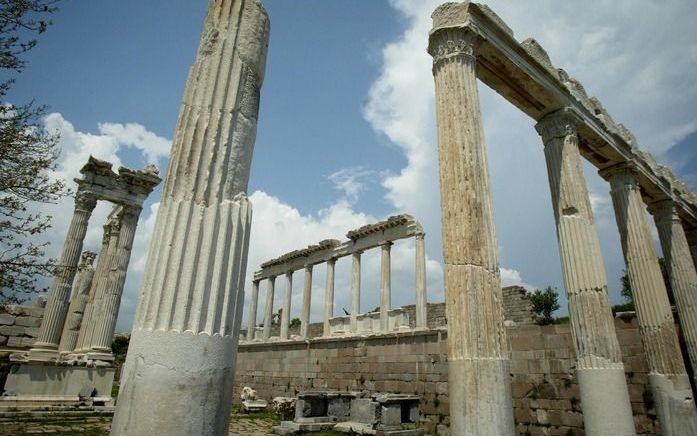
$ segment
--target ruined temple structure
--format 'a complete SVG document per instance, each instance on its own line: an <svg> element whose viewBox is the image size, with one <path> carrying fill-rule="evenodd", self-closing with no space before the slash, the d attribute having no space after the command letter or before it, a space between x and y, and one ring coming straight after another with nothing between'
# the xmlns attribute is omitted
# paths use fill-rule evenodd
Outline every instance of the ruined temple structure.
<svg viewBox="0 0 697 436"><path fill-rule="evenodd" d="M9 357L15 364L8 377L4 389L4 395L19 401L30 400L53 401L72 400L86 396L98 397L109 401L115 371L111 347L139 215L144 201L161 180L157 168L151 164L143 170L133 170L122 167L115 174L110 163L91 157L81 170L82 177L74 180L78 186L75 198L75 209L44 310L37 339L28 352L16 352ZM99 200L112 202L113 208L104 227L104 237L96 268L91 267L97 254L89 251L81 252L91 213Z"/></svg>
<svg viewBox="0 0 697 436"><path fill-rule="evenodd" d="M484 137L477 87L478 78L537 122L536 128L542 139L547 166L577 362L576 372L579 382L586 435L635 435L623 364L607 295L607 280L581 163L582 156L598 168L610 185L627 266L637 305L637 314L650 369L650 382L663 434L695 434L697 428L693 396L678 342L645 215L647 204L657 226L670 279L676 298L678 316L693 369L697 367L697 313L694 309L697 281L694 263L694 230L697 226L697 197L666 168L657 164L649 154L640 150L634 136L621 124L615 122L596 97L589 97L580 83L563 70L555 68L545 50L532 38L519 43L511 30L488 6L466 2L443 4L434 11L427 51L433 56L440 169L443 245L448 323L451 429L454 434L514 434L514 422L510 388L508 347L503 322L498 271L498 259Z"/></svg>

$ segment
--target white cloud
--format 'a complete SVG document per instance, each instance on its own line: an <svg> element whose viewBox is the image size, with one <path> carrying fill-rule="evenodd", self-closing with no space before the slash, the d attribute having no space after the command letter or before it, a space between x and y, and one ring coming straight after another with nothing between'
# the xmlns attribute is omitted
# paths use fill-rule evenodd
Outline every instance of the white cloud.
<svg viewBox="0 0 697 436"><path fill-rule="evenodd" d="M334 184L336 189L343 193L345 200L352 204L356 202L368 183L372 182L378 175L377 171L365 169L359 166L357 167L345 168L331 174L328 178Z"/></svg>

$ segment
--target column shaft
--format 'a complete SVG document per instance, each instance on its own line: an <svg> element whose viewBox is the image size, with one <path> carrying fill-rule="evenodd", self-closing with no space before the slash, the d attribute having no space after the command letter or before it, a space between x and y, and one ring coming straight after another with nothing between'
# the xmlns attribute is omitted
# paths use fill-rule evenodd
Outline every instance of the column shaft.
<svg viewBox="0 0 697 436"><path fill-rule="evenodd" d="M102 303L99 308L99 312L93 312L93 318L95 322L95 328L88 346L91 352L98 353L92 358L101 358L112 359L111 345L118 315L132 250L133 243L140 213L141 207L128 205L130 206L122 206L118 214L119 230L118 242L110 263L110 269L106 272L102 293Z"/></svg>
<svg viewBox="0 0 697 436"><path fill-rule="evenodd" d="M258 304L259 286L260 282L257 280L253 281L252 294L250 300L250 305L248 315L248 321L247 340L251 342L254 338L254 334L256 326L256 319Z"/></svg>
<svg viewBox="0 0 697 436"><path fill-rule="evenodd" d="M635 430L619 345L615 331L607 290L607 279L583 171L576 132L576 119L570 111L563 110L547 116L535 126L543 139L563 271L568 300L572 334L577 356L577 369L586 431L590 434L634 435Z"/></svg>
<svg viewBox="0 0 697 436"><path fill-rule="evenodd" d="M92 266L96 253L89 251L82 252L82 261L80 265L76 276L67 317L61 337L59 348L60 353L66 353L74 350L78 337L88 299L92 281L96 270Z"/></svg>
<svg viewBox="0 0 697 436"><path fill-rule="evenodd" d="M643 203L637 178L633 170L625 165L600 172L604 177L610 180L612 198L624 256L637 314L642 341L649 365L649 379L658 412L662 434L678 436L697 432L697 415L688 376L684 365L666 289L647 222L645 207Z"/></svg>
<svg viewBox="0 0 697 436"><path fill-rule="evenodd" d="M357 317L360 311L361 276L361 256L362 252L359 251L352 254L352 265L351 288L351 301L350 324L350 331L355 334L358 330L358 324Z"/></svg>
<svg viewBox="0 0 697 436"><path fill-rule="evenodd" d="M286 279L285 286L283 303L281 317L280 334L280 338L284 340L289 338L289 334L290 314L292 299L292 281L293 273L294 272L290 271L285 274Z"/></svg>
<svg viewBox="0 0 697 436"><path fill-rule="evenodd" d="M483 127L481 118L476 78L475 35L467 28L438 26L430 35L429 52L434 58L433 71L435 82L442 222L442 233L448 330L449 397L450 401L451 433L459 435L515 435L511 392L508 347L503 321L502 296L499 274L498 256ZM441 5L433 14L434 23L445 17L458 15L449 9L467 7L467 3L453 4Z"/></svg>
<svg viewBox="0 0 697 436"><path fill-rule="evenodd" d="M381 275L380 298L380 329L383 333L389 331L389 312L391 308L391 249L392 243L390 242L381 245Z"/></svg>
<svg viewBox="0 0 697 436"><path fill-rule="evenodd" d="M262 334L263 339L267 340L271 337L271 333L273 318L273 307L275 288L275 282L276 276L271 276L273 277L269 277L268 282L264 315L263 336Z"/></svg>
<svg viewBox="0 0 697 436"><path fill-rule="evenodd" d="M653 216L656 225L671 286L674 296L682 334L685 341L693 371L697 375L697 275L685 233L675 207L671 199L649 205L649 209Z"/></svg>
<svg viewBox="0 0 697 436"><path fill-rule="evenodd" d="M694 266L697 268L697 228L694 228L686 232L686 235L690 249Z"/></svg>
<svg viewBox="0 0 697 436"><path fill-rule="evenodd" d="M96 197L84 192L78 192L75 198L75 207L73 216L69 226L59 263L55 270L53 282L48 298L38 338L29 354L29 359L44 360L57 358L57 351L69 307L69 300L72 286L80 258L90 216L96 205Z"/></svg>
<svg viewBox="0 0 697 436"><path fill-rule="evenodd" d="M418 234L415 239L415 257L416 301L415 305L416 311L416 328L427 328L427 290L426 267L425 242L425 238L424 234Z"/></svg>
<svg viewBox="0 0 697 436"><path fill-rule="evenodd" d="M305 339L308 337L310 320L311 299L312 287L312 272L313 268L312 265L307 265L305 268L302 306L301 319L300 334L301 338Z"/></svg>
<svg viewBox="0 0 697 436"><path fill-rule="evenodd" d="M331 335L330 319L333 317L334 303L334 293L335 269L336 259L330 259L327 263L326 284L325 290L324 315L323 336L327 337Z"/></svg>
<svg viewBox="0 0 697 436"><path fill-rule="evenodd" d="M217 435L228 433L237 348L244 301L244 289L252 209L246 195L256 134L260 89L263 82L269 33L268 15L259 0L218 0L210 2L196 59L190 70L172 144L168 168L150 249L111 431L112 435Z"/></svg>

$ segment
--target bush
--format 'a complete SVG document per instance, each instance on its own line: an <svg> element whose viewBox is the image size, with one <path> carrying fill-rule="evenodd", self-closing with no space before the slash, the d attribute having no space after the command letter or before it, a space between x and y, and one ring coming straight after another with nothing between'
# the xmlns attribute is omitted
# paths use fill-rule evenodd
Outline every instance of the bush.
<svg viewBox="0 0 697 436"><path fill-rule="evenodd" d="M553 313L561 307L558 301L559 296L555 288L549 286L543 291L538 289L534 293L527 295L532 304L536 322L540 325L548 325L554 323Z"/></svg>

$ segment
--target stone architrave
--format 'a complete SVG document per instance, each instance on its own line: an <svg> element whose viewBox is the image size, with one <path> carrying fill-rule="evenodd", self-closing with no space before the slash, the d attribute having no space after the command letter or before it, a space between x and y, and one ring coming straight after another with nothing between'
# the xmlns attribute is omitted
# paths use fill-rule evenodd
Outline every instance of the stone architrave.
<svg viewBox="0 0 697 436"><path fill-rule="evenodd" d="M323 336L327 337L331 335L330 320L333 316L334 310L334 292L336 259L332 258L327 261L326 285L325 289L324 312L323 332Z"/></svg>
<svg viewBox="0 0 697 436"><path fill-rule="evenodd" d="M697 320L697 273L691 258L688 242L673 200L665 200L649 204L649 210L653 217L659 236L665 263L675 300L679 321L694 374L697 379Z"/></svg>
<svg viewBox="0 0 697 436"><path fill-rule="evenodd" d="M284 295L280 320L280 339L289 339L290 314L292 299L292 289L293 271L288 271L285 275L286 280L285 283Z"/></svg>
<svg viewBox="0 0 697 436"><path fill-rule="evenodd" d="M390 242L381 245L381 275L380 298L380 331L385 332L389 331L389 311L391 308L391 249L392 243Z"/></svg>
<svg viewBox="0 0 697 436"><path fill-rule="evenodd" d="M247 340L251 342L254 338L254 334L256 326L256 320L258 305L259 288L260 282L259 280L254 280L252 284L252 293L250 301L250 306L248 314L248 321Z"/></svg>
<svg viewBox="0 0 697 436"><path fill-rule="evenodd" d="M81 256L81 260L75 280L68 313L62 334L59 349L60 353L73 351L76 344L83 318L85 307L86 307L95 271L93 263L97 253L90 251L84 251Z"/></svg>
<svg viewBox="0 0 697 436"><path fill-rule="evenodd" d="M264 316L264 321L262 338L266 340L270 338L272 326L273 318L273 306L275 290L275 278L277 277L273 276L268 278Z"/></svg>
<svg viewBox="0 0 697 436"><path fill-rule="evenodd" d="M111 345L116 325L122 295L125 282L138 220L141 210L141 206L129 205L119 207L117 218L119 225L119 233L118 240L111 259L109 260L110 268L104 271L105 275L104 280L99 283L104 287L98 290L102 297L102 301L98 312L93 312L94 327L88 347L88 358L95 360L113 360Z"/></svg>
<svg viewBox="0 0 697 436"><path fill-rule="evenodd" d="M269 34L269 18L259 0L215 0L210 3L196 59L190 71L173 141L169 166L152 241L111 431L111 435L214 435L227 434L231 408L236 354L244 297L244 285L251 219L251 206L246 196L257 125L260 90L263 82Z"/></svg>
<svg viewBox="0 0 697 436"><path fill-rule="evenodd" d="M456 16L459 8L466 8L467 3L448 3L437 8L433 15L435 25L430 34L428 51L433 57L433 74L435 79L442 222L442 233L448 330L449 399L452 435L515 435L511 392L509 352L504 325L497 247L484 134L476 78L475 35L458 23L447 26L447 17Z"/></svg>
<svg viewBox="0 0 697 436"><path fill-rule="evenodd" d="M601 176L610 181L612 198L618 227L637 314L642 341L649 366L649 380L656 403L661 429L661 434L677 436L688 434L697 434L697 413L689 380L682 357L669 300L647 221L646 208L643 202L635 169L630 165L625 164L611 167L600 172Z"/></svg>
<svg viewBox="0 0 697 436"><path fill-rule="evenodd" d="M351 301L350 324L350 331L355 334L358 330L358 315L360 311L361 276L361 251L356 251L352 253L352 264L351 287Z"/></svg>
<svg viewBox="0 0 697 436"><path fill-rule="evenodd" d="M619 344L617 339L607 291L607 279L582 166L576 131L577 118L573 112L563 109L545 117L535 126L543 140L549 180L566 291L569 303L569 313L577 360L577 371L582 403L585 429L590 434L635 435L635 429Z"/></svg>
<svg viewBox="0 0 697 436"><path fill-rule="evenodd" d="M418 234L415 238L415 270L416 292L416 328L427 328L427 291L426 268L425 239L425 234Z"/></svg>
<svg viewBox="0 0 697 436"><path fill-rule="evenodd" d="M308 337L310 318L312 283L312 273L313 269L312 265L306 265L305 268L302 307L301 316L300 337L304 339Z"/></svg>
<svg viewBox="0 0 697 436"><path fill-rule="evenodd" d="M72 286L80 258L90 216L96 205L97 199L91 194L78 190L75 199L75 207L73 217L69 226L60 260L56 268L52 286L48 298L38 338L28 356L30 360L52 360L58 358L58 348L69 308L69 300Z"/></svg>

